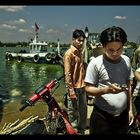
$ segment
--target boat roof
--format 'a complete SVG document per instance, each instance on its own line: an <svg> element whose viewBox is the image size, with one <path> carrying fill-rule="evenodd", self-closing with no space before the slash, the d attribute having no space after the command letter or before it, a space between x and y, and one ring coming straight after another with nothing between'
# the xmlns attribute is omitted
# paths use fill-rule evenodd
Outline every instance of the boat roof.
<svg viewBox="0 0 140 140"><path fill-rule="evenodd" d="M48 45L48 43L44 42L33 42L28 45Z"/></svg>
<svg viewBox="0 0 140 140"><path fill-rule="evenodd" d="M29 42L29 46L35 46L33 45L37 46L35 45L44 46L48 45L48 43L44 41L37 41L37 37L38 38L36 33L34 39L30 44Z"/></svg>

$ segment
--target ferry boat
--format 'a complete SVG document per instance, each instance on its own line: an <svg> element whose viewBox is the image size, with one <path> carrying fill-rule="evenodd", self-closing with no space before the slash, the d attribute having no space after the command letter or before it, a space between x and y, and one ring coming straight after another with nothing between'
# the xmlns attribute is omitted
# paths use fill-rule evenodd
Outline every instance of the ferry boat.
<svg viewBox="0 0 140 140"><path fill-rule="evenodd" d="M11 52L7 51L5 54L5 59L8 61L14 61L12 60L19 62L27 62L42 63L42 62L45 63L55 64L59 63L60 57L59 43L58 41L58 45L56 49L55 50L49 47L47 42L43 41L45 42L37 41L37 34L35 34L35 36L34 40L30 43L29 42L28 48L29 46L29 51L23 50L18 51L20 52Z"/></svg>

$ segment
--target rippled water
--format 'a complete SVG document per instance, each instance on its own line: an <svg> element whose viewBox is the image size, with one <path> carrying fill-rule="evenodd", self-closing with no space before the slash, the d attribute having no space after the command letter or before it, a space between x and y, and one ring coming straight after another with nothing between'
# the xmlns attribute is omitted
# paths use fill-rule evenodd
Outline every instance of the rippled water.
<svg viewBox="0 0 140 140"><path fill-rule="evenodd" d="M9 51L11 50L13 51L20 50L20 48L0 48L0 57L1 55L0 64L0 128L6 122L12 122L18 119L22 119L31 115L31 114L43 116L44 115L47 109L46 104L42 103L41 101L37 103L32 107L27 108L25 111L21 112L20 113L19 109L23 103L24 102L28 99L39 86L47 84L49 81L59 77L63 75L63 69L60 65L42 64L28 63L8 62L5 59L5 51ZM58 102L62 101L64 93L65 93L65 85L64 80L61 80L60 83L59 87L57 89L54 93L55 98Z"/></svg>

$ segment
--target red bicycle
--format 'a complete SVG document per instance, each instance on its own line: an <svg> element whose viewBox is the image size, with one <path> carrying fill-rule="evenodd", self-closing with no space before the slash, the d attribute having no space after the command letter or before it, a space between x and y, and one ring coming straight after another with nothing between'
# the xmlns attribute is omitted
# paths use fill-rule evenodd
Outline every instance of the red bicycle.
<svg viewBox="0 0 140 140"><path fill-rule="evenodd" d="M70 123L68 119L67 114L65 110L60 108L59 104L57 103L55 99L52 95L52 90L57 84L59 87L59 81L65 76L61 76L60 78L52 80L48 83L45 85L38 88L31 97L27 100L26 101L24 105L20 108L20 111L23 111L26 107L31 106L37 102L39 100L44 101L48 106L48 111L45 117L46 134L53 135L55 135L59 133L63 134L76 135L77 135L77 133L73 128Z"/></svg>

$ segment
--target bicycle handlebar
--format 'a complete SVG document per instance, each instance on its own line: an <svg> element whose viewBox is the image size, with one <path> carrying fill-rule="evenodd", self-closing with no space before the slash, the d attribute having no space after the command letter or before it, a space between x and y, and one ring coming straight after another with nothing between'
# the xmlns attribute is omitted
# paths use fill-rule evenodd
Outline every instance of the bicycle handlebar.
<svg viewBox="0 0 140 140"><path fill-rule="evenodd" d="M23 111L28 105L29 107L29 104L26 100L26 103L18 110Z"/></svg>
<svg viewBox="0 0 140 140"><path fill-rule="evenodd" d="M36 100L41 99L44 94L49 92L50 94L50 89L52 89L63 77L64 79L64 75L58 78L59 79L52 80L44 86L42 87L37 88L34 93L35 94L31 96L19 110L22 111L27 107L30 106L36 102L34 101L38 101Z"/></svg>
<svg viewBox="0 0 140 140"><path fill-rule="evenodd" d="M64 78L64 75L62 76L55 80L59 81L63 78Z"/></svg>

